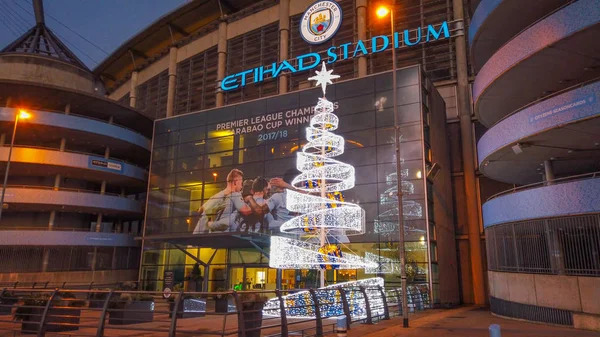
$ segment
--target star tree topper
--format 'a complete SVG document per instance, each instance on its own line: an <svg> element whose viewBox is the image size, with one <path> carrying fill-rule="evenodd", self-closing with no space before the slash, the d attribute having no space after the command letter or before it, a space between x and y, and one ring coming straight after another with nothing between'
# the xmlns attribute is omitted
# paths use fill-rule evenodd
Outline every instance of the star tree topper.
<svg viewBox="0 0 600 337"><path fill-rule="evenodd" d="M322 66L321 71L316 71L317 75L312 77L308 78L308 80L313 81L317 81L316 86L321 86L323 92L324 96L326 92L326 88L327 84L333 84L332 79L336 79L341 77L338 75L334 75L332 74L333 70L327 70L326 67L325 62L322 62Z"/></svg>

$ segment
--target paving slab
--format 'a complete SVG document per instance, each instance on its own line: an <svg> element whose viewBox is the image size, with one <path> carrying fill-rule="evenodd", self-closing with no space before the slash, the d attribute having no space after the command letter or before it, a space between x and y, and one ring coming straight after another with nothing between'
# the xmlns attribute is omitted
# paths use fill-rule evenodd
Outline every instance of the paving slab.
<svg viewBox="0 0 600 337"><path fill-rule="evenodd" d="M559 326L503 318L492 315L488 309L474 306L470 306L453 309L435 309L409 315L410 328L402 328L402 317L395 317L388 321L382 321L373 325L354 325L347 335L349 337L394 337L398 336L407 337L485 337L489 336L489 325L498 323L501 327L502 337L599 337L600 333Z"/></svg>

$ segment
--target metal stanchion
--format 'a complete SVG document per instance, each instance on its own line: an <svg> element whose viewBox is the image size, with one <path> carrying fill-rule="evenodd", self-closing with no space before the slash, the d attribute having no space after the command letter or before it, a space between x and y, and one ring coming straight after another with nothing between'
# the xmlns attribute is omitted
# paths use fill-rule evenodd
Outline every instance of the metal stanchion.
<svg viewBox="0 0 600 337"><path fill-rule="evenodd" d="M347 319L345 315L344 315L337 317L336 327L337 337L347 337Z"/></svg>

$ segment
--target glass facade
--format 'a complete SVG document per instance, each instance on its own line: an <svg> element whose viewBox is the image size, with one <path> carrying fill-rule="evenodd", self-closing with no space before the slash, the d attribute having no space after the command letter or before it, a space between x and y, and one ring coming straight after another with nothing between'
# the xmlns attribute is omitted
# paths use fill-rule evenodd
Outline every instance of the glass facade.
<svg viewBox="0 0 600 337"><path fill-rule="evenodd" d="M233 199L241 194L254 193L255 199L262 198L266 203L277 199L278 190L271 186L264 195L249 190L250 183L280 177L285 179L296 165L296 153L306 142L304 130L314 112L313 108L321 94L320 89L311 89L250 102L156 121L147 212L142 276L145 289L161 289L163 271L174 271L176 283L184 283L197 259L207 266L201 273L208 272L205 290L232 289L236 287L274 289L277 285L276 270L268 268L269 236L278 232L276 222L278 215L257 219ZM366 234L349 237L349 246L354 253L379 263L377 270L332 270L327 272L327 283L334 283L377 276L385 277L387 283L399 283L398 242L399 238L394 123L391 72L338 83L328 88L327 98L335 104L335 112L340 118L338 133L346 139L344 154L335 158L356 167L356 187L343 192L345 200L360 205L366 212ZM401 145L402 181L407 270L409 282L431 286L438 282L437 266L431 267L430 262L436 262L435 227L431 182L427 180L425 172L431 164L431 147L429 143L429 96L419 66L398 70L398 112L402 137ZM319 272L307 270L283 270L281 277L281 288L303 288L316 286ZM224 244L220 237L238 238L245 235L263 249L232 246ZM442 102L441 117L445 114Z"/></svg>

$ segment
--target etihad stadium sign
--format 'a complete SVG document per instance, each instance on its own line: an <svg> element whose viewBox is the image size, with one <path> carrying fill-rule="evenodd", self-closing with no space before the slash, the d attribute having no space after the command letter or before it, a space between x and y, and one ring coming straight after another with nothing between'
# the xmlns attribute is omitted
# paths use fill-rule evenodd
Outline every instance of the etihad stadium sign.
<svg viewBox="0 0 600 337"><path fill-rule="evenodd" d="M392 42L389 35L380 35L367 40L360 40L355 44L351 42L331 47L319 53L313 52L301 55L294 59L275 62L267 66L260 66L227 76L220 82L220 90L225 91L230 91L238 89L252 83L260 83L270 78L276 78L285 73L295 73L307 71L316 67L323 61L329 64L362 56L383 52L391 48L403 48L450 38L449 22L445 21L440 24L430 25L412 30L405 30L401 32L395 32Z"/></svg>

